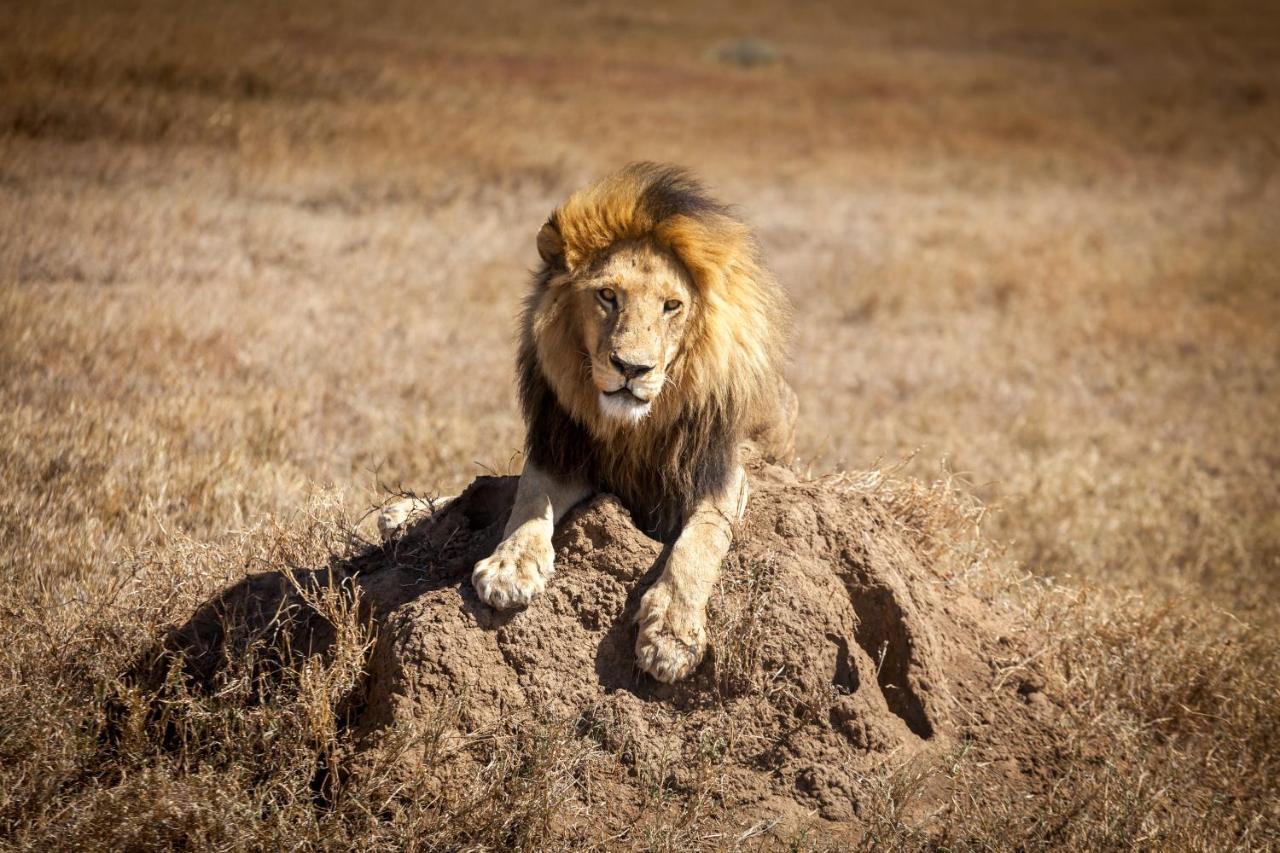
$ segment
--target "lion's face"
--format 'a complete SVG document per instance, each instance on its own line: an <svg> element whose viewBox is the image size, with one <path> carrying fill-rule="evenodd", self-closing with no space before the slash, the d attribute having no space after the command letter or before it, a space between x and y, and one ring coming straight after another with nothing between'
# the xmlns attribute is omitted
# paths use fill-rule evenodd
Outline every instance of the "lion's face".
<svg viewBox="0 0 1280 853"><path fill-rule="evenodd" d="M628 424L637 424L648 415L654 402L667 383L670 371L681 351L690 314L694 311L692 283L686 270L670 252L646 242L628 241L617 244L575 283L574 300L600 408L606 418Z"/></svg>

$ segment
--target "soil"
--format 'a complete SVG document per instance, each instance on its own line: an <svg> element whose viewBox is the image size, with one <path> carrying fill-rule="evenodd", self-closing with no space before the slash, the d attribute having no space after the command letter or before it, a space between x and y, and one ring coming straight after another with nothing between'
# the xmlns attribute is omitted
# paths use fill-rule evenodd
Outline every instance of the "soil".
<svg viewBox="0 0 1280 853"><path fill-rule="evenodd" d="M462 743L483 733L516 732L559 722L608 766L583 795L610 799L612 819L625 824L653 802L654 785L675 796L700 796L708 807L739 823L856 822L872 791L867 781L873 771L960 756L977 772L998 775L1002 791L1034 790L1037 762L1052 741L1057 705L1030 668L1009 668L1026 658L1025 644L992 606L929 565L906 525L872 494L835 479L802 482L785 470L765 467L753 474L751 497L710 609L712 649L693 678L663 686L634 666L632 618L640 597L660 570L664 547L640 533L615 497L599 495L569 514L556 533L556 576L528 610L502 614L480 603L469 582L470 567L497 544L514 493L515 478L480 478L455 500L385 544L316 572L292 574L306 582L346 581L357 585L375 633L364 692L352 700L351 731L359 751L376 754L388 733L432 724L450 707L446 734ZM288 573L252 575L200 609L174 636L196 677L210 679L227 653L227 625L237 625L235 641L261 636L285 603L300 615L290 623L294 650L321 651L332 641L332 627L306 610ZM911 801L922 819L946 800L946 774L936 774ZM469 750L457 748L439 767L438 780L480 769ZM422 753L409 750L398 760L422 762Z"/></svg>

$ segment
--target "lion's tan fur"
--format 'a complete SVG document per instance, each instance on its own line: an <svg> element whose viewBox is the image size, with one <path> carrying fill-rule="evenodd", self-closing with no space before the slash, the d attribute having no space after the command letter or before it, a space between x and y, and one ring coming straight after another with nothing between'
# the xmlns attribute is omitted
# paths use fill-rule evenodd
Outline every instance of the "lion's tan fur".
<svg viewBox="0 0 1280 853"><path fill-rule="evenodd" d="M646 495L656 470L674 492L687 494L692 486L686 464L691 442L713 446L717 439L737 442L754 435L787 434L775 423L786 409L779 396L790 393L780 378L789 320L789 304L772 275L761 265L751 231L724 208L711 202L662 215L650 198L655 182L683 173L651 164L636 164L575 193L554 212L547 225L557 233L540 235L540 248L558 236L559 264L549 266L535 287L524 318L523 339L562 407L589 431L602 448L602 463L614 490L625 497ZM687 271L695 295L680 354L668 372L669 385L655 401L651 415L640 424L622 429L602 416L582 349L583 324L594 320L573 309L572 288L610 248L623 241L648 241L672 254ZM778 456L782 449L764 446L765 456Z"/></svg>

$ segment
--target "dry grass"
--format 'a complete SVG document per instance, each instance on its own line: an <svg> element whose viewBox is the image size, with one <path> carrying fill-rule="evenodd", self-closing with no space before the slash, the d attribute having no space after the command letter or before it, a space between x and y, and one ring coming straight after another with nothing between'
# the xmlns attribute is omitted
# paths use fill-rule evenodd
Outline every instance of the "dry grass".
<svg viewBox="0 0 1280 853"><path fill-rule="evenodd" d="M1280 20L1268 2L1200 9L1176 3L1005 5L978 1L965 11L930 4L792 13L765 3L618 10L569 4L527 12L484 3L428 10L408 3L266 10L255 4L25 4L0 9L0 573L0 843L15 847L517 846L534 844L558 819L557 778L589 778L590 755L566 754L553 729L471 746L490 771L436 798L398 798L414 784L377 771L339 784L319 771L346 745L334 722L357 682L364 634L336 596L323 605L347 638L333 661L311 663L269 695L258 695L248 658L216 696L120 682L125 667L215 588L255 567L310 564L348 548L359 516L388 486L450 493L483 469L510 470L522 439L511 382L512 330L537 223L576 184L629 158L673 159L699 170L757 226L771 262L798 304L793 376L802 400L801 454L815 473L911 458L902 473L931 479L941 457L967 492L995 508L984 529L1008 547L983 577L1046 639L1040 662L1071 702L1071 736L1043 772L1057 774L1052 801L1018 802L985 785L980 761L907 768L866 783L885 793L861 841L897 846L1244 848L1280 843L1276 585L1280 564L1280 265L1274 247L1280 228ZM656 803L650 824L626 839L577 838L578 844L680 849L732 846L737 835L701 823L695 799ZM928 820L911 810L912 793L946 782L953 805ZM775 52L766 63L722 61L725 46L756 39ZM901 500L969 515L968 508L899 482ZM411 748L443 748L429 724ZM160 701L162 721L138 710Z"/></svg>

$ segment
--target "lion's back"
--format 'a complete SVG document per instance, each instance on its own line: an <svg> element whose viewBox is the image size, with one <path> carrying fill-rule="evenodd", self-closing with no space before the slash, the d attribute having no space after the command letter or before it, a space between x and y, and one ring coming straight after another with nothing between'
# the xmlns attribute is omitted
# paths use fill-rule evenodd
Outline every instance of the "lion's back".
<svg viewBox="0 0 1280 853"><path fill-rule="evenodd" d="M790 464L795 454L795 436L799 407L798 397L785 379L779 376L776 381L776 391L764 403L756 423L748 430L747 437L751 450L760 455L764 461L785 466Z"/></svg>

